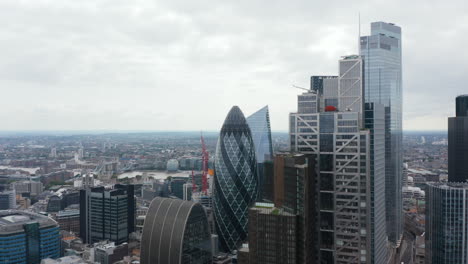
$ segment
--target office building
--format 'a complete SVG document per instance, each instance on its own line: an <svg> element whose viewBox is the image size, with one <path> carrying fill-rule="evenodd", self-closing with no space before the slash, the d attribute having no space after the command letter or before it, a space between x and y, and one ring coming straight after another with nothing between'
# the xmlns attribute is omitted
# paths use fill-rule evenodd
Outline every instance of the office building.
<svg viewBox="0 0 468 264"><path fill-rule="evenodd" d="M255 146L252 137L251 131L241 110L237 106L233 106L227 116L221 129L216 149L215 160L215 171L213 196L214 216L217 232L222 250L229 252L236 250L240 247L241 243L247 239L248 225L248 208L256 201L258 194L257 162L255 155Z"/></svg>
<svg viewBox="0 0 468 264"><path fill-rule="evenodd" d="M461 95L456 98L456 116L448 118L448 178L449 182L466 182L468 179L468 95Z"/></svg>
<svg viewBox="0 0 468 264"><path fill-rule="evenodd" d="M318 172L317 156L313 154L295 154L283 153L275 156L274 163L274 175L266 174L267 178L273 177L274 186L273 197L275 208L283 208L285 212L296 215L296 246L295 248L296 262L301 264L314 263L318 260L318 248L317 244L319 231L317 221L318 208L316 202L319 198L316 182L318 177L317 170Z"/></svg>
<svg viewBox="0 0 468 264"><path fill-rule="evenodd" d="M105 241L100 243L94 244L94 262L102 264L112 264L123 259L124 257L129 255L129 251L128 244L124 243L116 246L114 242L109 242Z"/></svg>
<svg viewBox="0 0 468 264"><path fill-rule="evenodd" d="M47 203L47 212L55 212L55 213L61 210L62 208L62 202L61 198L57 195L53 195L49 197Z"/></svg>
<svg viewBox="0 0 468 264"><path fill-rule="evenodd" d="M103 187L98 187L80 190L80 236L84 243L90 244L105 240L114 241L117 245L128 241L128 234L135 231L135 224L136 218L135 213L135 209L134 185L124 185L116 184L113 189L106 189Z"/></svg>
<svg viewBox="0 0 468 264"><path fill-rule="evenodd" d="M18 181L12 183L13 188L16 192L16 194L22 194L26 193L30 195L31 196L36 196L42 193L43 191L43 185L41 182L31 181Z"/></svg>
<svg viewBox="0 0 468 264"><path fill-rule="evenodd" d="M55 219L59 225L60 229L68 232L72 232L77 235L79 235L80 229L80 211L77 209L71 209L67 210L64 210L60 211L55 215Z"/></svg>
<svg viewBox="0 0 468 264"><path fill-rule="evenodd" d="M263 203L258 203L249 210L249 235L248 248L245 260L241 260L241 257L238 255L239 264L251 263L262 264L272 264L276 263L283 264L295 264L297 248L296 227L297 218L295 214L287 212L282 208L275 208L273 204Z"/></svg>
<svg viewBox="0 0 468 264"><path fill-rule="evenodd" d="M375 22L371 24L371 32L370 36L364 36L360 37L360 54L364 58L365 94L365 102L381 104L385 106L385 184L386 220L387 234L389 241L398 246L402 236L403 219L402 214L402 176L403 160L402 155L403 151L402 146L402 69L401 28L391 23L379 22Z"/></svg>
<svg viewBox="0 0 468 264"><path fill-rule="evenodd" d="M264 162L268 161L272 161L273 157L273 152L271 134L270 122L268 106L265 106L245 119L246 120L251 131L252 137L254 143L257 162L258 175L259 183L259 195L258 199L261 200L262 193L263 179L264 170L263 166Z"/></svg>
<svg viewBox="0 0 468 264"><path fill-rule="evenodd" d="M69 256L67 256L56 259L47 258L42 260L41 260L40 264L86 264L88 263L81 258L81 257L73 255Z"/></svg>
<svg viewBox="0 0 468 264"><path fill-rule="evenodd" d="M185 183L183 186L183 200L189 201L192 200L193 183Z"/></svg>
<svg viewBox="0 0 468 264"><path fill-rule="evenodd" d="M323 94L323 91L326 90L328 85L336 85L336 83L338 76L311 76L310 81L310 89L320 94Z"/></svg>
<svg viewBox="0 0 468 264"><path fill-rule="evenodd" d="M50 258L58 258L60 255L60 243L59 228L56 222L45 216L24 211L10 210L0 211L0 263L22 263L39 264L41 259Z"/></svg>
<svg viewBox="0 0 468 264"><path fill-rule="evenodd" d="M186 184L188 179L187 177L172 177L171 181L170 179L170 184L171 194L180 199L184 199L184 184Z"/></svg>
<svg viewBox="0 0 468 264"><path fill-rule="evenodd" d="M160 263L189 264L193 263L200 264L211 264L212 259L211 248L211 237L205 212L202 206L197 203L175 199L157 197L151 203L145 221L143 229L143 235L141 243L141 264L147 264Z"/></svg>
<svg viewBox="0 0 468 264"><path fill-rule="evenodd" d="M426 190L426 206L425 259L426 263L436 264L455 263L468 263L468 252L467 248L468 242L468 183L428 183Z"/></svg>
<svg viewBox="0 0 468 264"><path fill-rule="evenodd" d="M327 79L329 83L323 87L323 91L310 91L298 96L298 112L290 114L290 137L291 151L317 155L319 170L316 189L318 193L315 223L318 227L319 242L311 250L312 258L322 263L386 263L386 239L384 225L385 212L383 211L385 178L384 141L384 107L379 104L365 104L363 99L364 93L363 83L364 69L362 56L345 56L339 62L339 77ZM278 167L275 163L275 174Z"/></svg>
<svg viewBox="0 0 468 264"><path fill-rule="evenodd" d="M14 190L5 190L0 192L0 210L16 209L16 194Z"/></svg>

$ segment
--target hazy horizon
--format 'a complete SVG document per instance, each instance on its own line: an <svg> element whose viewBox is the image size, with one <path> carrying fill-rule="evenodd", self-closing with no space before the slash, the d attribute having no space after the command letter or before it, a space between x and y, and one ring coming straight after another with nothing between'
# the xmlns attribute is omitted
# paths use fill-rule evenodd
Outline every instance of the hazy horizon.
<svg viewBox="0 0 468 264"><path fill-rule="evenodd" d="M446 130L448 117L454 115L454 102L457 95L466 93L466 70L468 66L468 54L463 52L468 34L467 2L461 1L427 3L421 0L384 2L379 1L327 2L321 3L302 0L293 2L242 1L230 2L207 0L189 2L179 0L97 1L22 1L8 0L0 2L0 21L3 25L0 44L0 83L3 93L0 130L115 130L214 130L218 130L232 105L239 105L246 116L269 104L272 130L285 132L288 128L288 113L296 111L297 94L302 92L291 85L309 87L310 75L337 75L340 56L358 53L358 13L361 13L361 35L369 34L371 21L393 22L402 28L403 74L403 128L409 130Z"/></svg>

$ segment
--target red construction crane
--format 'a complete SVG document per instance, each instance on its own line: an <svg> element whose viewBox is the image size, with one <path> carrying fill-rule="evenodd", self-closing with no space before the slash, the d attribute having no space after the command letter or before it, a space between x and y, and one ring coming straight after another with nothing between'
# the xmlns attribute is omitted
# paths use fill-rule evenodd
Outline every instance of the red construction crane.
<svg viewBox="0 0 468 264"><path fill-rule="evenodd" d="M205 140L204 142L203 134L201 134L202 155L202 193L206 195L207 195L208 185L207 179L208 169L209 154L206 149Z"/></svg>

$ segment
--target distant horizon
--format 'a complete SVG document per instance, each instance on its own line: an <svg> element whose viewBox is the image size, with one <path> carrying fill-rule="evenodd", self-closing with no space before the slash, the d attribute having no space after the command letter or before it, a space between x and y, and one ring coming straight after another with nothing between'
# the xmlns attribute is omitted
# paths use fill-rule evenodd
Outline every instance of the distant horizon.
<svg viewBox="0 0 468 264"><path fill-rule="evenodd" d="M141 129L129 130L111 129L95 130L97 129L83 130L69 130L65 129L63 130L0 130L0 136L6 134L48 134L61 133L70 135L91 134L124 134L147 133L199 133L197 134L204 133L211 134L215 133L219 133L219 131L213 130L205 130L201 131L197 130L147 130ZM423 132L440 133L444 133L448 130L403 130L403 133L419 133ZM285 130L272 130L271 133L289 133L289 131Z"/></svg>

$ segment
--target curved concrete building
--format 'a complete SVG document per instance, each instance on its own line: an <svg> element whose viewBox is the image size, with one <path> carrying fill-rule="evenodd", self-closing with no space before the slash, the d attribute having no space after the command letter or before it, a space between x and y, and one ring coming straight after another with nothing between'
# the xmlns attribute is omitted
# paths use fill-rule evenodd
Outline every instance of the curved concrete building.
<svg viewBox="0 0 468 264"><path fill-rule="evenodd" d="M215 223L220 245L224 251L230 251L237 250L241 243L247 239L248 221L248 209L256 201L258 194L258 184L257 165L255 149L251 131L244 116L239 107L234 106L230 111L222 127L218 141L215 158L215 166L214 189L213 199Z"/></svg>
<svg viewBox="0 0 468 264"><path fill-rule="evenodd" d="M212 261L210 235L209 227L207 217L202 205L193 202L167 198L156 197L151 203L145 219L141 244L141 264L208 264Z"/></svg>

